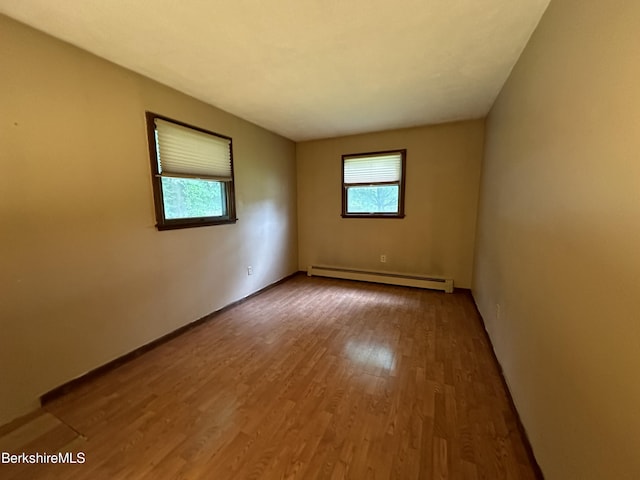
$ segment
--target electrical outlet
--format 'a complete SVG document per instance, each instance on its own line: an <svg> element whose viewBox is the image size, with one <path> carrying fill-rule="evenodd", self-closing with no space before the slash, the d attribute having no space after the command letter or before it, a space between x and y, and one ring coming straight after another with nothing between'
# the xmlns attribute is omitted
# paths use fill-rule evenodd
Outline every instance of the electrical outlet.
<svg viewBox="0 0 640 480"><path fill-rule="evenodd" d="M381 254L380 257L380 261L381 263L385 263L387 262L387 258L386 254Z"/></svg>
<svg viewBox="0 0 640 480"><path fill-rule="evenodd" d="M249 275L253 275L253 268L252 266L248 266L247 269L247 274Z"/></svg>

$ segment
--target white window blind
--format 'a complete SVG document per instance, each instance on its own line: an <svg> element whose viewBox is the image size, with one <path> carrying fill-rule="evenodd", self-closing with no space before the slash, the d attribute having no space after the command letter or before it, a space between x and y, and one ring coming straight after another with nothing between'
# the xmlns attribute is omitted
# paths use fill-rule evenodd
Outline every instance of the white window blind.
<svg viewBox="0 0 640 480"><path fill-rule="evenodd" d="M401 153L391 153L393 154L370 155L364 156L344 157L344 184L370 184L390 182L400 182L402 173L402 157Z"/></svg>
<svg viewBox="0 0 640 480"><path fill-rule="evenodd" d="M228 181L232 181L231 152L231 140L213 135L155 118L159 173L163 176L185 176Z"/></svg>

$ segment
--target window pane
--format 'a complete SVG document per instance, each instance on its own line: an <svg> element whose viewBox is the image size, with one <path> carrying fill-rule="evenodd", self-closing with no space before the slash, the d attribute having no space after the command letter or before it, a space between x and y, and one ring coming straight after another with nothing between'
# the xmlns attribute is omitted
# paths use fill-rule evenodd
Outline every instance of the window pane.
<svg viewBox="0 0 640 480"><path fill-rule="evenodd" d="M225 188L223 182L194 179L166 177L161 177L165 215L165 219L171 219L205 217L218 217L226 215Z"/></svg>
<svg viewBox="0 0 640 480"><path fill-rule="evenodd" d="M353 186L347 188L347 213L398 213L399 207L399 185L383 185L381 186Z"/></svg>

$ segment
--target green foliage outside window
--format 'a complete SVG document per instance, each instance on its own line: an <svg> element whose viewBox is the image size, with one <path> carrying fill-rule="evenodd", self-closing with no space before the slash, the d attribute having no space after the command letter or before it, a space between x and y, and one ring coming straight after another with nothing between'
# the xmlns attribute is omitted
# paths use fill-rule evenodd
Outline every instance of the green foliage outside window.
<svg viewBox="0 0 640 480"><path fill-rule="evenodd" d="M223 192L223 182L197 179L162 177L162 189L165 213L166 219L208 217L219 217L225 215L226 211Z"/></svg>

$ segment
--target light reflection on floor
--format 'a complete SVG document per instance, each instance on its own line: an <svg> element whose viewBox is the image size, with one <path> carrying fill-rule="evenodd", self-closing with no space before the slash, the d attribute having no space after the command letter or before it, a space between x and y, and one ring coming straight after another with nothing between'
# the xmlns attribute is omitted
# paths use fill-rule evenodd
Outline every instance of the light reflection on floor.
<svg viewBox="0 0 640 480"><path fill-rule="evenodd" d="M361 364L377 367L389 371L393 369L394 365L394 353L389 347L382 345L368 343L355 342L351 340L347 342L345 349L346 353L351 360Z"/></svg>
<svg viewBox="0 0 640 480"><path fill-rule="evenodd" d="M410 308L418 307L420 303L417 298L401 297L396 294L391 292L387 293L379 290L368 292L363 290L357 286L333 286L333 294L340 298L348 297L350 302L354 304L383 305Z"/></svg>

